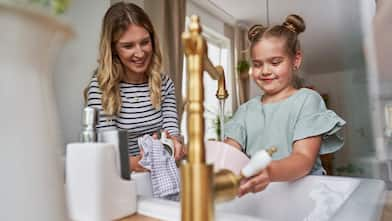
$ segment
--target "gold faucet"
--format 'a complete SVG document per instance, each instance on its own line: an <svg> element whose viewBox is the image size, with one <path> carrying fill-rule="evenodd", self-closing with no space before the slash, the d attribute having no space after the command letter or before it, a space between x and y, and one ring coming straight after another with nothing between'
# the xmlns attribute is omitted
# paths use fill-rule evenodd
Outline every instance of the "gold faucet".
<svg viewBox="0 0 392 221"><path fill-rule="evenodd" d="M188 144L188 155L187 159L181 166L181 213L182 221L207 221L214 220L214 200L227 200L236 197L239 184L239 180L237 175L228 170L223 170L214 175L212 165L206 164L205 156L204 137L204 109L203 104L204 98L203 71L205 68L212 78L220 80L220 87L218 87L217 97L223 99L227 97L227 92L224 86L224 73L221 67L215 68L208 59L206 51L206 41L201 35L201 28L198 16L192 16L188 32L183 33L182 39L187 60L187 70L188 74L187 87L187 125L189 141Z"/></svg>
<svg viewBox="0 0 392 221"><path fill-rule="evenodd" d="M214 66L208 57L208 54L207 45L204 40L201 41L204 41L202 48L203 52L203 70L207 71L207 72L213 80L217 80L218 82L216 94L217 99L220 100L226 100L229 95L226 89L225 78L224 70L222 66L220 65L214 67ZM185 111L186 109L186 105L188 104L188 100L187 97L183 97L182 100L182 110ZM184 33L184 35L189 35L189 33ZM181 121L180 124L181 126Z"/></svg>

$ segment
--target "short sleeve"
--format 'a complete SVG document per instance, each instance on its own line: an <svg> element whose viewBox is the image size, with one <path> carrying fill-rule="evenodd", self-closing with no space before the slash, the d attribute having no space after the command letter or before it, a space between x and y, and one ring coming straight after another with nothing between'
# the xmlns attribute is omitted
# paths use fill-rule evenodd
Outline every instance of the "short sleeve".
<svg viewBox="0 0 392 221"><path fill-rule="evenodd" d="M338 150L343 146L344 142L343 137L338 133L342 127L347 123L334 112L326 108L325 104L320 95L315 92L307 97L298 116L297 121L295 125L294 130L293 142L299 140L314 136L322 135L322 143L320 149L320 154L325 154L334 152Z"/></svg>
<svg viewBox="0 0 392 221"><path fill-rule="evenodd" d="M242 149L245 150L246 146L247 137L246 132L245 118L246 114L246 109L244 106L240 106L239 108L231 120L225 124L225 128L224 132L225 134L224 138L230 138L236 141L240 144Z"/></svg>

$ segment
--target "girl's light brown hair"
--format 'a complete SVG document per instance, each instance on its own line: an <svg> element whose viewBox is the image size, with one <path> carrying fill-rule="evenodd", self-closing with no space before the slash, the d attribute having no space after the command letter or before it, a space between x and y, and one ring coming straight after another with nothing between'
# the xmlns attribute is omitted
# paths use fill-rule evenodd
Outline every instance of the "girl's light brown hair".
<svg viewBox="0 0 392 221"><path fill-rule="evenodd" d="M287 52L291 55L295 55L300 48L300 44L298 38L299 34L305 31L305 23L303 19L298 15L293 14L288 16L287 16L285 21L281 25L277 25L269 27L265 27L261 25L255 25L250 28L248 32L248 38L251 44L251 48L259 41L263 38L270 37L276 37L285 39Z"/></svg>
<svg viewBox="0 0 392 221"><path fill-rule="evenodd" d="M124 79L125 72L124 67L119 58L116 54L115 45L118 40L131 24L143 27L149 34L151 39L153 51L151 62L147 70L148 81L150 92L151 103L156 109L160 109L161 101L161 70L162 58L157 37L152 24L147 14L141 8L134 4L130 3L119 2L111 6L106 13L103 19L102 28L100 39L99 48L98 68L96 72L97 81L102 92L102 106L105 113L112 116L118 114L121 109L120 82Z"/></svg>

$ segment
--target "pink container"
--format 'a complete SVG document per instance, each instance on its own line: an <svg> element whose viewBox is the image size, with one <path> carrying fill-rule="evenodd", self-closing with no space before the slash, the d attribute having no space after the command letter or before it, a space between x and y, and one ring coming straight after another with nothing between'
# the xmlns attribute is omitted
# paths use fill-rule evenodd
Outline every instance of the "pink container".
<svg viewBox="0 0 392 221"><path fill-rule="evenodd" d="M237 174L239 174L242 168L249 162L249 158L242 152L236 148L228 144L222 142L214 141L208 141L205 143L206 153L206 159L207 163L210 163L214 165L214 171L217 171L221 169L228 169L232 171Z"/></svg>

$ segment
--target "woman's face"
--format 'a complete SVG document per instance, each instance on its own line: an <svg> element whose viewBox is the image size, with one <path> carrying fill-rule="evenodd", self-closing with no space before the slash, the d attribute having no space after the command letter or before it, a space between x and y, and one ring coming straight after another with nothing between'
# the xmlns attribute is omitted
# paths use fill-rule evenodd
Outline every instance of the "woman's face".
<svg viewBox="0 0 392 221"><path fill-rule="evenodd" d="M146 29L138 25L130 24L127 29L122 35L116 43L115 48L118 55L122 63L125 67L128 74L145 74L150 64L153 52L152 43L151 37Z"/></svg>
<svg viewBox="0 0 392 221"><path fill-rule="evenodd" d="M293 72L294 67L298 68L301 61L301 54L299 53L294 57L289 55L286 49L285 41L283 39L275 37L264 38L255 44L252 48L251 54L252 62L252 76L256 83L265 93L270 94L276 94L292 86Z"/></svg>

